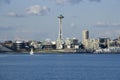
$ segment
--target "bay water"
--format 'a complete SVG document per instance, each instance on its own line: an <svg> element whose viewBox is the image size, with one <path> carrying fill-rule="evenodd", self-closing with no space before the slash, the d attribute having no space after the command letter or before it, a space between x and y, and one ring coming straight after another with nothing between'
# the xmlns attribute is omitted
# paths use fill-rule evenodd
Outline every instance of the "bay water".
<svg viewBox="0 0 120 80"><path fill-rule="evenodd" d="M6 54L2 53L4 54L0 54L0 80L120 80L120 54L68 54L36 54L32 55L26 54L14 54L8 53L10 54Z"/></svg>

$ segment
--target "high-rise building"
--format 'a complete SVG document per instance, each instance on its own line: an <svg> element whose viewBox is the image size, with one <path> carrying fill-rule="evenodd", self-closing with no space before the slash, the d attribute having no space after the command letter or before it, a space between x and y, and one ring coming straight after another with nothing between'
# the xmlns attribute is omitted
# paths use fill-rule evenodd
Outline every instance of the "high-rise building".
<svg viewBox="0 0 120 80"><path fill-rule="evenodd" d="M87 30L83 30L82 35L83 43L84 41L89 39L89 31Z"/></svg>
<svg viewBox="0 0 120 80"><path fill-rule="evenodd" d="M82 33L82 42L85 46L86 47L88 43L89 37L89 31L87 30L83 30Z"/></svg>
<svg viewBox="0 0 120 80"><path fill-rule="evenodd" d="M56 48L59 49L63 49L63 45L62 36L62 20L64 17L65 16L62 15L58 16L59 20L59 31L58 38L56 44Z"/></svg>

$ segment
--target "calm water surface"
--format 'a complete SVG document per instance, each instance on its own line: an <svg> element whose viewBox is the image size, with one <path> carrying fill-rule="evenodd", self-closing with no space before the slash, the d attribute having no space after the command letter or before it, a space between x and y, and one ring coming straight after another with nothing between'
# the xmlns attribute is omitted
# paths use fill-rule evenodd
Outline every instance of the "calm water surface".
<svg viewBox="0 0 120 80"><path fill-rule="evenodd" d="M38 54L34 55L22 54L0 54L0 80L120 80L120 54Z"/></svg>

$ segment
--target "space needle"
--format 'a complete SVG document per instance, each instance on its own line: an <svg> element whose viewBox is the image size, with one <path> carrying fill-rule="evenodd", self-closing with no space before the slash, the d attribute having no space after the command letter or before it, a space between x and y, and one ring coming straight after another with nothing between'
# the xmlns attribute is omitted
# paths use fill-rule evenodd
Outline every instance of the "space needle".
<svg viewBox="0 0 120 80"><path fill-rule="evenodd" d="M57 41L56 45L57 43L56 48L59 49L63 49L63 45L62 36L62 19L65 17L62 15L60 15L58 16L59 20L59 32Z"/></svg>

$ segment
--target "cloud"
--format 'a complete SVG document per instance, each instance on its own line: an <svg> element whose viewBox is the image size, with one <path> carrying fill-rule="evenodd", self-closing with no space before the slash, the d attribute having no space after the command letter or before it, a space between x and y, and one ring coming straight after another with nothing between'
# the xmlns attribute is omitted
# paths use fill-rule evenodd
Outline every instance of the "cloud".
<svg viewBox="0 0 120 80"><path fill-rule="evenodd" d="M76 29L77 27L77 25L73 23L71 23L70 26L71 28Z"/></svg>
<svg viewBox="0 0 120 80"><path fill-rule="evenodd" d="M66 4L64 3L75 4L79 3L86 0L53 0L58 4ZM94 2L101 2L101 0L89 0L87 1Z"/></svg>
<svg viewBox="0 0 120 80"><path fill-rule="evenodd" d="M100 2L102 0L88 0L91 2Z"/></svg>
<svg viewBox="0 0 120 80"><path fill-rule="evenodd" d="M16 27L8 26L0 26L0 31L7 31L12 30Z"/></svg>
<svg viewBox="0 0 120 80"><path fill-rule="evenodd" d="M72 27L74 27L77 26L73 23L69 25Z"/></svg>
<svg viewBox="0 0 120 80"><path fill-rule="evenodd" d="M66 3L75 4L80 2L81 1L83 0L55 0L58 4L62 4Z"/></svg>
<svg viewBox="0 0 120 80"><path fill-rule="evenodd" d="M120 23L111 22L113 23L109 22L102 22L100 21L95 24L91 26L93 27L90 27L91 33L94 38L96 35L96 38L100 37L104 37L115 38L119 36L120 34L120 33L118 33L120 30Z"/></svg>
<svg viewBox="0 0 120 80"><path fill-rule="evenodd" d="M51 9L46 6L35 5L33 6L32 6L26 9L26 13L28 14L37 15L46 15L50 10Z"/></svg>
<svg viewBox="0 0 120 80"><path fill-rule="evenodd" d="M12 17L24 17L24 15L18 14L14 12L9 12L7 15L7 16Z"/></svg>
<svg viewBox="0 0 120 80"><path fill-rule="evenodd" d="M9 4L10 4L10 0L0 0L0 5L4 3Z"/></svg>
<svg viewBox="0 0 120 80"><path fill-rule="evenodd" d="M18 15L18 14L14 12L10 12L6 15L13 17L19 16Z"/></svg>
<svg viewBox="0 0 120 80"><path fill-rule="evenodd" d="M98 22L93 26L96 27L120 27L120 23L115 23L103 22Z"/></svg>
<svg viewBox="0 0 120 80"><path fill-rule="evenodd" d="M7 31L5 32L9 31L13 31L22 29L23 27L20 26L22 25L0 25L0 32L3 31Z"/></svg>

